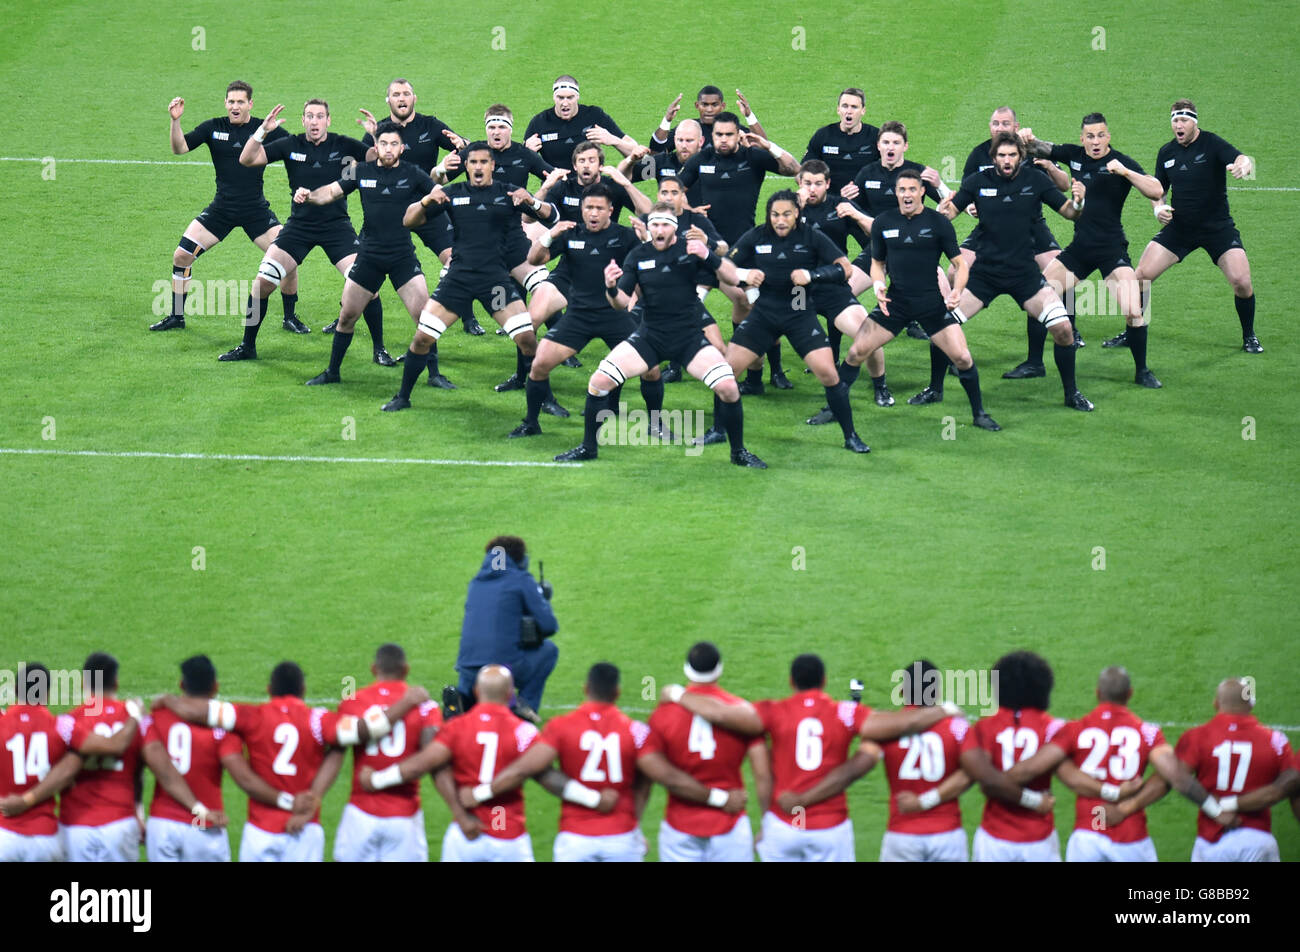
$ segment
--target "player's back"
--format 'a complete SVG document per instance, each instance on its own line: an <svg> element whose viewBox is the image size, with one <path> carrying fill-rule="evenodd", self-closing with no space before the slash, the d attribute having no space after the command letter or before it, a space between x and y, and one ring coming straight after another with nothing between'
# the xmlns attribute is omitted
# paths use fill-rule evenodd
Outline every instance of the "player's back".
<svg viewBox="0 0 1300 952"><path fill-rule="evenodd" d="M1166 743L1159 726L1142 720L1121 704L1104 702L1084 717L1065 726L1052 741L1067 751L1072 761L1082 772L1104 784L1118 785L1142 776L1146 769L1151 749ZM1145 840L1148 835L1145 811L1139 811L1117 825L1097 828L1098 807L1104 809L1104 800L1079 795L1076 800L1076 829L1099 832L1117 844Z"/></svg>
<svg viewBox="0 0 1300 952"><path fill-rule="evenodd" d="M414 782L368 793L360 786L359 777L363 766L381 771L416 753L421 748L421 737L426 729L438 729L442 724L441 710L435 701L427 701L408 712L403 719L396 722L384 737L353 749L353 779L349 802L369 815L382 817L414 815L420 808L419 784ZM403 681L379 681L362 689L339 705L339 714L362 717L371 706L386 708L400 700L408 688Z"/></svg>
<svg viewBox="0 0 1300 952"><path fill-rule="evenodd" d="M86 758L74 783L62 793L60 803L60 822L65 825L99 826L134 816L134 780L140 763L141 739L137 734L121 758L94 756ZM78 749L91 732L108 739L124 728L129 717L124 703L115 699L95 698L56 718L56 725L61 738L68 747Z"/></svg>
<svg viewBox="0 0 1300 952"><path fill-rule="evenodd" d="M1191 769L1204 787L1217 798L1248 793L1272 782L1282 772L1295 764L1292 751L1286 735L1263 725L1251 714L1220 713L1205 724L1188 730L1180 738L1176 747L1177 757ZM1264 810L1240 814L1241 827L1271 833L1271 810ZM1226 830L1203 813L1198 813L1198 836L1211 843L1217 842Z"/></svg>
<svg viewBox="0 0 1300 952"><path fill-rule="evenodd" d="M631 720L612 703L588 701L571 713L552 720L543 727L541 740L557 750L562 773L598 791L611 788L618 792L618 801L608 815L567 801L562 804L559 830L590 836L612 835L628 832L636 826L633 786L636 776L636 754L645 744L650 732L648 725Z"/></svg>
<svg viewBox="0 0 1300 952"><path fill-rule="evenodd" d="M452 751L452 771L457 786L475 786L490 782L529 748L540 734L535 726L517 717L504 705L481 701L465 714L448 722L436 739ZM473 814L480 820L484 834L503 839L514 839L526 832L523 788L519 787L474 808ZM497 813L503 807L505 814Z"/></svg>
<svg viewBox="0 0 1300 952"><path fill-rule="evenodd" d="M36 786L65 752L65 745L56 728L56 717L42 705L14 704L0 716L0 744L10 755L0 766L0 798L22 794ZM0 828L23 836L49 836L58 833L54 799L50 798L15 817L0 816Z"/></svg>
<svg viewBox="0 0 1300 952"><path fill-rule="evenodd" d="M714 726L702 717L692 714L678 704L662 704L650 716L649 725L653 733L655 749L660 750L671 763L707 787L738 789L744 786L741 767L747 751L754 740ZM736 817L713 808L685 801L669 793L665 820L675 829L694 836L715 836L731 830L736 825ZM687 691L715 698L727 704L740 704L744 701L714 685L692 684Z"/></svg>
<svg viewBox="0 0 1300 952"><path fill-rule="evenodd" d="M327 744L325 737L326 719L338 718L325 708L309 708L302 699L294 696L280 696L260 705L236 705L235 731L241 735L247 745L250 765L257 775L280 791L295 794L308 790L323 760ZM249 799L249 822L268 832L283 833L290 813ZM313 821L319 821L318 812Z"/></svg>
<svg viewBox="0 0 1300 952"><path fill-rule="evenodd" d="M977 721L964 740L962 750L981 749L988 751L995 769L1006 772L1019 762L1032 756L1066 724L1063 719L1053 717L1045 711L1029 708L1020 709L1000 708L995 714ZM989 834L998 839L1016 842L1037 842L1051 835L1055 828L1053 817L991 797L986 804L980 826ZM1042 774L1025 785L1032 790L1046 793L1050 788L1051 774Z"/></svg>
<svg viewBox="0 0 1300 952"><path fill-rule="evenodd" d="M813 787L830 771L846 761L851 743L871 710L852 701L837 702L819 689L810 689L778 701L760 701L755 706L771 740L771 755L774 784L772 813L787 824L796 825L796 817L781 810L774 802L785 791L803 792ZM842 793L807 808L802 817L802 827L809 830L822 829L838 825L848 818L846 796Z"/></svg>
<svg viewBox="0 0 1300 952"><path fill-rule="evenodd" d="M241 754L242 743L239 737L220 728L211 728L186 722L165 707L155 711L146 725L142 725L145 732L145 744L156 741L162 744L178 773L183 777L198 801L214 811L222 810L222 757L228 753ZM150 816L189 823L194 819L192 814L157 783L150 809Z"/></svg>
<svg viewBox="0 0 1300 952"><path fill-rule="evenodd" d="M906 791L919 795L937 786L958 770L961 744L969 729L969 724L963 717L947 717L922 733L906 735L882 744L884 766L890 790L889 818L887 828L890 832L917 835L929 835L961 828L960 804L954 799L918 813L903 814L898 811L897 801L899 793Z"/></svg>

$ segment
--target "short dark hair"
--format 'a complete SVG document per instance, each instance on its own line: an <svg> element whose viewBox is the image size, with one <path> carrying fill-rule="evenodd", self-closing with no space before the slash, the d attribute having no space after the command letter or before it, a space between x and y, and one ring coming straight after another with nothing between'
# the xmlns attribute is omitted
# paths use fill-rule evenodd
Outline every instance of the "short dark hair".
<svg viewBox="0 0 1300 952"><path fill-rule="evenodd" d="M825 668L822 659L814 654L801 654L794 659L791 665L790 673L791 681L796 690L801 691L822 687L825 682Z"/></svg>
<svg viewBox="0 0 1300 952"><path fill-rule="evenodd" d="M386 87L386 97L391 91L392 86L400 84L412 87L412 93L413 91L413 85L408 79L399 77L391 80Z"/></svg>
<svg viewBox="0 0 1300 952"><path fill-rule="evenodd" d="M503 104L498 103L491 106L486 110L484 118L485 123L492 118L497 117L501 117L513 122L513 115L510 109Z"/></svg>
<svg viewBox="0 0 1300 952"><path fill-rule="evenodd" d="M584 188L581 194L580 205L585 204L588 198L604 198L609 204L612 210L615 206L614 193L608 184L601 180L597 180Z"/></svg>
<svg viewBox="0 0 1300 952"><path fill-rule="evenodd" d="M388 119L384 119L377 124L374 136L375 143L383 134L396 134L400 140L404 141L404 135L402 127Z"/></svg>
<svg viewBox="0 0 1300 952"><path fill-rule="evenodd" d="M830 168L824 161L817 159L812 159L803 163L799 168L795 178L804 174L822 175L830 178Z"/></svg>
<svg viewBox="0 0 1300 952"><path fill-rule="evenodd" d="M233 91L241 91L245 92L250 103L253 97L253 88L246 82L237 80L230 83L226 89L227 97Z"/></svg>
<svg viewBox="0 0 1300 952"><path fill-rule="evenodd" d="M887 133L893 133L899 135L905 143L908 142L908 134L905 124L900 121L894 120L890 120L883 123L880 128L879 137Z"/></svg>
<svg viewBox="0 0 1300 952"><path fill-rule="evenodd" d="M595 151L603 155L602 147L598 143L588 140L586 140L575 146L572 153L572 158L575 164L579 155L583 154L590 151Z"/></svg>
<svg viewBox="0 0 1300 952"><path fill-rule="evenodd" d="M1189 110L1193 112L1197 112L1195 105L1190 99L1180 99L1173 103L1170 111Z"/></svg>
<svg viewBox="0 0 1300 952"><path fill-rule="evenodd" d="M713 96L717 96L722 99L724 95L721 89L715 85L704 85L699 91L696 98L697 100L706 95Z"/></svg>
<svg viewBox="0 0 1300 952"><path fill-rule="evenodd" d="M607 662L600 662L593 665L589 670L587 678L587 690L592 699L611 703L617 700L620 672L616 666Z"/></svg>
<svg viewBox="0 0 1300 952"><path fill-rule="evenodd" d="M189 696L204 697L210 695L217 682L217 673L213 662L205 654L199 654L182 661L180 665L182 691Z"/></svg>
<svg viewBox="0 0 1300 952"><path fill-rule="evenodd" d="M991 158L995 158L998 151L1002 145L1009 144L1015 146L1022 159L1026 156L1026 152L1024 144L1016 134L1008 132L999 132L992 138L989 150L989 154Z"/></svg>
<svg viewBox="0 0 1300 952"><path fill-rule="evenodd" d="M666 183L672 182L678 185L678 187L685 191L685 187L680 178L676 175L666 175L659 178L658 183L658 187L662 187Z"/></svg>
<svg viewBox="0 0 1300 952"><path fill-rule="evenodd" d="M26 674L24 683L17 686L17 696L21 699L20 703L24 703L28 705L45 705L49 703L50 689L50 673L46 666L38 662L26 662L24 666Z"/></svg>
<svg viewBox="0 0 1300 952"><path fill-rule="evenodd" d="M491 553L498 548L502 550L517 564L522 563L526 553L526 546L522 537L503 535L492 538L485 547L485 553Z"/></svg>
<svg viewBox="0 0 1300 952"><path fill-rule="evenodd" d="M837 98L837 105L839 99L846 95L851 95L859 98L865 106L865 94L862 89L855 87L849 87L842 90Z"/></svg>
<svg viewBox="0 0 1300 952"><path fill-rule="evenodd" d="M904 179L914 179L919 183L923 182L920 173L913 169L905 168L898 173L895 180L896 183Z"/></svg>
<svg viewBox="0 0 1300 952"><path fill-rule="evenodd" d="M492 151L491 146L484 140L477 140L468 144L461 151L461 155L468 160L469 155L476 152L488 152L490 157Z"/></svg>
<svg viewBox="0 0 1300 952"><path fill-rule="evenodd" d="M721 661L720 652L713 643L706 641L701 641L692 646L687 655L687 662L691 668L698 672L706 672L714 670Z"/></svg>
<svg viewBox="0 0 1300 952"><path fill-rule="evenodd" d="M928 659L919 659L903 670L903 678L901 684L904 705L923 706L941 700L939 691L926 693L925 686L927 681L934 681L928 676L929 672L939 672L937 666ZM918 675L917 681L913 681L913 674Z"/></svg>
<svg viewBox="0 0 1300 952"><path fill-rule="evenodd" d="M1037 654L1027 651L1017 651L1005 655L995 663L993 670L996 674L997 704L1002 707L1014 710L1029 708L1040 710L1048 710L1054 680L1053 673L1047 661Z"/></svg>
<svg viewBox="0 0 1300 952"><path fill-rule="evenodd" d="M313 98L306 101L303 108L304 113L309 106L316 105L322 106L325 110L328 116L330 111L328 103L324 99L318 98Z"/></svg>
<svg viewBox="0 0 1300 952"><path fill-rule="evenodd" d="M1103 114L1099 112L1093 112L1084 116L1081 123L1081 127L1093 124L1106 124L1106 120Z"/></svg>
<svg viewBox="0 0 1300 952"><path fill-rule="evenodd" d="M741 124L739 118L734 112L728 111L720 112L715 118L713 128L716 130L718 124L725 123L730 123L736 125L739 130Z"/></svg>
<svg viewBox="0 0 1300 952"><path fill-rule="evenodd" d="M271 672L269 688L272 697L289 696L295 696L301 698L305 697L305 676L300 666L293 661L281 661Z"/></svg>
<svg viewBox="0 0 1300 952"><path fill-rule="evenodd" d="M116 690L118 683L119 664L116 658L105 652L94 652L87 657L83 665L83 673L87 682L94 683L93 675L98 674L102 677L102 689L107 690Z"/></svg>
<svg viewBox="0 0 1300 952"><path fill-rule="evenodd" d="M404 650L398 645L394 643L384 643L377 649L374 660L375 669L381 675L398 678L403 675L407 667L407 660Z"/></svg>

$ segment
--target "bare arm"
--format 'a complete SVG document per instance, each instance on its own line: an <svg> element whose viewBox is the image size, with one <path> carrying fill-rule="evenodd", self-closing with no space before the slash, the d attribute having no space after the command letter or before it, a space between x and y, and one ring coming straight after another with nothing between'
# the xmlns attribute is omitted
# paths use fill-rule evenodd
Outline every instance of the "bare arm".
<svg viewBox="0 0 1300 952"><path fill-rule="evenodd" d="M988 751L981 749L974 749L962 753L960 760L962 769L979 785L987 797L999 799L1012 804L1022 805L1023 794L1034 792L1024 790L1021 786L1009 780L1007 776L994 766ZM1054 799L1050 793L1043 793L1034 809L1041 813L1049 813L1054 805Z"/></svg>
<svg viewBox="0 0 1300 952"><path fill-rule="evenodd" d="M691 692L686 692L674 701L691 713L702 717L713 725L727 729L746 736L758 736L764 732L764 727L761 719L752 705L746 703L730 704L715 698ZM661 694L661 703L672 703L675 699L669 695L673 686L669 685Z"/></svg>
<svg viewBox="0 0 1300 952"><path fill-rule="evenodd" d="M1161 777L1174 789L1198 806L1203 804L1209 793L1186 766L1179 761L1171 745L1165 744L1152 750L1149 756L1149 761Z"/></svg>
<svg viewBox="0 0 1300 952"><path fill-rule="evenodd" d="M673 766L662 753L648 752L637 757L637 767L641 773L667 788L673 795L695 803L709 803L730 813L736 813L743 809L747 795L743 788L728 790L725 804L712 804L711 799L713 791L683 771Z"/></svg>
<svg viewBox="0 0 1300 952"><path fill-rule="evenodd" d="M557 751L551 745L539 741L533 743L525 753L496 775L490 785L493 795L497 796L518 788L527 778L538 774L551 766L556 757Z"/></svg>
<svg viewBox="0 0 1300 952"><path fill-rule="evenodd" d="M1067 191L1070 186L1070 177L1055 163L1046 159L1038 159L1033 163L1047 175L1054 185L1062 191Z"/></svg>
<svg viewBox="0 0 1300 952"><path fill-rule="evenodd" d="M1118 159L1112 159L1106 166L1107 172L1128 179L1131 185L1135 188L1145 197L1153 201L1158 201L1163 198L1164 190L1158 179L1153 176L1136 172L1123 165Z"/></svg>
<svg viewBox="0 0 1300 952"><path fill-rule="evenodd" d="M873 742L864 740L860 743L854 756L828 773L825 777L810 789L801 793L785 792L778 799L779 806L787 812L791 812L797 807L808 807L842 793L847 787L870 771L883 756L882 749Z"/></svg>
<svg viewBox="0 0 1300 952"><path fill-rule="evenodd" d="M1006 772L1005 776L1014 783L1023 785L1043 774L1053 770L1066 759L1067 753L1062 747L1050 742L1041 747L1034 755L1019 762Z"/></svg>
<svg viewBox="0 0 1300 952"><path fill-rule="evenodd" d="M139 723L134 717L124 723L123 727L107 738L97 733L90 733L76 750L85 757L98 756L110 758L121 758L138 735Z"/></svg>
<svg viewBox="0 0 1300 952"><path fill-rule="evenodd" d="M773 789L773 778L770 755L765 743L756 743L749 747L747 754L760 807L761 812L765 813L770 809Z"/></svg>
<svg viewBox="0 0 1300 952"><path fill-rule="evenodd" d="M338 181L322 187L308 191L304 199L308 203L316 205L328 205L338 200L345 195Z"/></svg>
<svg viewBox="0 0 1300 952"><path fill-rule="evenodd" d="M189 148L185 141L184 134L180 124L180 119L184 109L184 102L183 98L178 97L171 100L169 104L170 124L170 145L172 153L180 156L189 152Z"/></svg>
<svg viewBox="0 0 1300 952"><path fill-rule="evenodd" d="M620 167L604 166L601 171L617 184L623 188L633 205L634 214L641 216L647 215L653 206L651 200L634 185L623 173Z"/></svg>
<svg viewBox="0 0 1300 952"><path fill-rule="evenodd" d="M55 795L75 779L83 764L83 759L75 750L68 750L37 785L21 795L6 798L4 816L15 816Z"/></svg>
<svg viewBox="0 0 1300 952"><path fill-rule="evenodd" d="M939 706L926 706L897 711L873 710L863 723L859 731L859 737L876 741L886 741L905 735L922 732L952 714Z"/></svg>
<svg viewBox="0 0 1300 952"><path fill-rule="evenodd" d="M242 754L233 752L221 758L222 766L241 790L252 799L267 806L280 807L278 800L281 792L257 775Z"/></svg>
<svg viewBox="0 0 1300 952"><path fill-rule="evenodd" d="M145 745L142 751L142 759L154 774L159 785L164 791L181 805L192 812L199 803L197 798L183 776L179 773L161 742L154 741ZM202 818L204 827L224 827L227 822L225 814L218 811L205 812L195 815Z"/></svg>
<svg viewBox="0 0 1300 952"><path fill-rule="evenodd" d="M435 789L447 804L454 820L468 839L474 839L481 833L482 825L476 816L465 808L459 801L453 773L448 765L434 771L432 779Z"/></svg>
<svg viewBox="0 0 1300 952"><path fill-rule="evenodd" d="M1246 813L1270 808L1273 804L1288 798L1293 792L1300 792L1300 772L1293 770L1285 770L1271 783L1239 796L1237 813Z"/></svg>

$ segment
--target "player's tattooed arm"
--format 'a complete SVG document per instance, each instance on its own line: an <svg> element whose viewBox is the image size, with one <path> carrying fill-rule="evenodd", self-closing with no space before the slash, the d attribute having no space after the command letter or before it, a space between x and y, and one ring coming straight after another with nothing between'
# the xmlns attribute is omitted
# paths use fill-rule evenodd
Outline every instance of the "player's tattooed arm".
<svg viewBox="0 0 1300 952"><path fill-rule="evenodd" d="M1300 791L1300 773L1292 768L1284 771L1271 783L1239 796L1237 813L1246 813L1270 808L1274 804Z"/></svg>
<svg viewBox="0 0 1300 952"><path fill-rule="evenodd" d="M811 788L803 792L786 791L777 798L778 807L790 814L798 807L808 807L842 793L847 787L870 771L879 761L883 755L881 748L871 741L863 740L852 758L831 771Z"/></svg>
<svg viewBox="0 0 1300 952"><path fill-rule="evenodd" d="M756 736L764 733L764 725L753 706L745 702L733 704L693 692L685 692L680 685L667 685L661 692L660 703L678 703L688 711L703 718L712 724L748 736ZM719 276L726 278L719 269Z"/></svg>
<svg viewBox="0 0 1300 952"><path fill-rule="evenodd" d="M1191 770L1179 760L1172 746L1165 744L1152 749L1149 755L1149 760L1160 776L1174 789L1200 807L1210 794L1198 780Z"/></svg>
<svg viewBox="0 0 1300 952"><path fill-rule="evenodd" d="M1018 134L1030 156L1045 158L1049 157L1054 144L1044 140L1037 139L1030 128L1021 128Z"/></svg>

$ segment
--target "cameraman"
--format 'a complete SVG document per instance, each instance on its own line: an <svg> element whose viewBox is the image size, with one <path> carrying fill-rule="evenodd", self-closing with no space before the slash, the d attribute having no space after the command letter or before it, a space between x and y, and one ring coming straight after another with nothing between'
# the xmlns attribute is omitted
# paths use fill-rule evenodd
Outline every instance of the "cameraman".
<svg viewBox="0 0 1300 952"><path fill-rule="evenodd" d="M456 667L459 675L458 688L463 697L472 698L478 670L487 664L503 664L512 672L518 696L516 713L523 718L539 710L546 680L557 664L558 648L548 638L558 630L558 623L549 603L551 588L548 582L540 585L527 570L528 558L524 541L516 536L497 536L487 543L483 565L468 587L464 620Z"/></svg>

